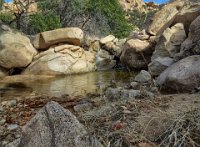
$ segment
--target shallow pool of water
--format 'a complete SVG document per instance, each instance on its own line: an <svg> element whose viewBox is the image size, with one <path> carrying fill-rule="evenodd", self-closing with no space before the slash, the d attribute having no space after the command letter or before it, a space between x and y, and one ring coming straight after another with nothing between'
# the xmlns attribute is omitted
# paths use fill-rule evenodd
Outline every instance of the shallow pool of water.
<svg viewBox="0 0 200 147"><path fill-rule="evenodd" d="M0 82L0 94L1 100L9 99L13 99L22 97L33 96L60 96L66 94L73 96L84 95L90 93L94 93L98 92L111 82L112 80L117 82L121 84L126 83L130 81L130 78L134 77L134 73L130 73L126 71L105 71L101 72L94 72L76 75L63 76L59 77L47 78L34 78L34 81L32 76L31 78L27 77L27 75L25 79L22 75L22 77L14 78L18 80L14 80L13 81L14 77L9 78L12 80L3 81L5 82Z"/></svg>

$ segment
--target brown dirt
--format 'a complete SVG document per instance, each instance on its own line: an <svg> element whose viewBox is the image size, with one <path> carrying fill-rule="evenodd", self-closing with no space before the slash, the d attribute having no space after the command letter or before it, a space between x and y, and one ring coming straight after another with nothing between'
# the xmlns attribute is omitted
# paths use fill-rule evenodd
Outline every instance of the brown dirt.
<svg viewBox="0 0 200 147"><path fill-rule="evenodd" d="M5 108L4 113L0 114L0 121L2 118L6 119L6 123L11 124L19 124L21 129L37 112L40 108L44 106L47 102L52 101L56 101L64 107L71 110L77 117L86 127L89 133L93 134L106 146L110 145L111 147L124 146L137 146L142 147L146 146L153 147L161 144L163 140L167 143L167 135L169 135L172 128L173 124L177 122L177 119L189 112L199 110L200 106L200 94L186 94L164 95L157 96L155 99L133 99L124 101L120 100L116 102L110 102L103 97L101 99L99 95L93 95L91 94L84 98L80 97L71 97L67 95L60 97L38 97L30 99L26 99L17 101L17 106L10 108ZM90 111L76 112L72 108L84 100L90 101L94 107L89 110ZM0 140L5 140L9 137L12 138L8 140L16 139L9 136L14 134L17 132L0 131ZM196 140L193 138L200 136L194 135L189 139ZM190 117L196 117L191 115Z"/></svg>

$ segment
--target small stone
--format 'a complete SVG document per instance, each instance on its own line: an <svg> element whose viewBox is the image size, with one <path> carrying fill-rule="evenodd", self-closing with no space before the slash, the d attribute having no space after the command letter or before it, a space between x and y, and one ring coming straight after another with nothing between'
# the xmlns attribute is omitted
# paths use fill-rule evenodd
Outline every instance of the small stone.
<svg viewBox="0 0 200 147"><path fill-rule="evenodd" d="M16 124L10 124L12 125L8 125L7 128L10 132L11 131L18 129L20 127Z"/></svg>
<svg viewBox="0 0 200 147"><path fill-rule="evenodd" d="M85 111L86 111L92 108L92 104L90 103L82 103L84 104L79 104L75 106L74 107L74 111L78 112Z"/></svg>
<svg viewBox="0 0 200 147"><path fill-rule="evenodd" d="M159 91L158 88L159 87L151 87L150 91L151 89L151 92L157 93Z"/></svg>
<svg viewBox="0 0 200 147"><path fill-rule="evenodd" d="M138 82L131 82L130 84L133 89L139 88L137 87L139 86Z"/></svg>
<svg viewBox="0 0 200 147"><path fill-rule="evenodd" d="M140 90L130 90L129 93L129 98L136 98L140 96L141 94Z"/></svg>
<svg viewBox="0 0 200 147"><path fill-rule="evenodd" d="M103 44L105 44L114 40L115 38L115 36L111 35L105 37L101 39L100 38L100 43Z"/></svg>
<svg viewBox="0 0 200 147"><path fill-rule="evenodd" d="M6 147L14 147L18 146L20 142L20 138L17 139L10 143L5 146Z"/></svg>
<svg viewBox="0 0 200 147"><path fill-rule="evenodd" d="M152 98L156 97L155 96L152 92L146 91L146 93L145 93L147 97Z"/></svg>
<svg viewBox="0 0 200 147"><path fill-rule="evenodd" d="M3 119L1 120L0 121L0 125L3 125L7 122L5 121L7 120Z"/></svg>
<svg viewBox="0 0 200 147"><path fill-rule="evenodd" d="M2 146L8 145L7 144L10 142L6 141L2 141L1 145L2 143Z"/></svg>
<svg viewBox="0 0 200 147"><path fill-rule="evenodd" d="M146 83L151 81L151 77L150 73L144 70L140 70L142 71L135 77L135 81L142 83Z"/></svg>
<svg viewBox="0 0 200 147"><path fill-rule="evenodd" d="M13 100L9 101L5 101L1 103L3 105L1 106L6 106L13 107L17 105L17 101L16 100Z"/></svg>

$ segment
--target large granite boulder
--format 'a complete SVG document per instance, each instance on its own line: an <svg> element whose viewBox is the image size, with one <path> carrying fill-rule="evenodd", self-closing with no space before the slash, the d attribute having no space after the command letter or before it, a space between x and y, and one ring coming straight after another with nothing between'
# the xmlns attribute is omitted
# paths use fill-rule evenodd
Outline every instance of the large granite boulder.
<svg viewBox="0 0 200 147"><path fill-rule="evenodd" d="M81 73L93 71L96 69L95 62L95 54L88 51L84 51L84 49L78 46L69 45L65 44L67 45L64 45L53 47L46 51L41 53L35 57L33 62L29 65L23 73L23 74L42 75L63 75Z"/></svg>
<svg viewBox="0 0 200 147"><path fill-rule="evenodd" d="M147 67L147 66L150 61L152 52L153 52L152 48L152 44L145 40L134 39L130 39L125 43L124 48L122 52L122 54L120 58L121 62L130 69L139 69Z"/></svg>
<svg viewBox="0 0 200 147"><path fill-rule="evenodd" d="M159 77L158 76L157 83L158 85L165 89L171 89L181 91L187 91L195 89L193 88L198 88L200 85L200 67L199 69L200 61L200 55L194 55L181 60L176 63L175 63L164 71L164 73L163 71Z"/></svg>
<svg viewBox="0 0 200 147"><path fill-rule="evenodd" d="M172 3L170 3L166 5L159 11L154 15L153 20L147 31L149 33L152 35L158 35L162 34L162 33L166 28L170 27L170 26L174 21L176 17L179 12L179 8L180 10L184 5L184 1L180 0L182 1L178 0L180 1L176 1Z"/></svg>
<svg viewBox="0 0 200 147"><path fill-rule="evenodd" d="M95 137L93 137L89 136L84 127L76 118L70 111L65 109L57 103L52 101L52 102L47 103L31 120L31 121L26 124L23 128L23 130L20 142L18 146L21 147L102 147L102 146Z"/></svg>
<svg viewBox="0 0 200 147"><path fill-rule="evenodd" d="M30 42L30 39L23 34L17 31L13 30L7 26L5 25L1 25L0 28L0 66L5 68L8 69L14 68L17 67L25 67L29 65L32 61L33 57L37 54L37 51L35 50Z"/></svg>
<svg viewBox="0 0 200 147"><path fill-rule="evenodd" d="M166 5L159 11L154 15L153 20L147 31L152 35L158 35L162 34L165 29L177 23L181 23L184 24L184 27L186 31L186 33L188 33L189 27L192 21L197 18L200 14L200 1L196 0L175 0L175 1Z"/></svg>
<svg viewBox="0 0 200 147"><path fill-rule="evenodd" d="M148 66L148 70L152 76L157 76L159 75L166 69L174 63L174 60L172 58L168 57L159 57L157 58L151 62Z"/></svg>
<svg viewBox="0 0 200 147"><path fill-rule="evenodd" d="M189 30L189 34L187 39L181 44L181 48L180 53L179 52L176 56L177 60L180 59L184 58L191 55L198 54L200 53L199 49L200 43L200 34L199 36L200 30L200 16L196 18L191 24Z"/></svg>
<svg viewBox="0 0 200 147"><path fill-rule="evenodd" d="M37 49L48 49L50 46L55 45L61 43L66 43L78 46L80 46L82 41L84 37L82 29L76 28L70 27L72 28L63 28L50 31L43 32L39 34L37 34L33 42L34 47Z"/></svg>
<svg viewBox="0 0 200 147"><path fill-rule="evenodd" d="M168 28L164 31L157 44L155 48L155 50L151 58L153 60L159 57L173 57L179 52L180 52L181 45L184 41L186 38L186 34L184 29L184 25L180 23L179 23L169 28Z"/></svg>
<svg viewBox="0 0 200 147"><path fill-rule="evenodd" d="M193 21L194 20L200 15L200 1L196 0L184 0L185 2L184 7L180 10L175 19L173 23L174 24L179 23L183 23L184 25L184 27L187 33L188 33L190 25Z"/></svg>
<svg viewBox="0 0 200 147"><path fill-rule="evenodd" d="M8 75L8 71L7 71L4 69L0 67L0 78L2 78Z"/></svg>

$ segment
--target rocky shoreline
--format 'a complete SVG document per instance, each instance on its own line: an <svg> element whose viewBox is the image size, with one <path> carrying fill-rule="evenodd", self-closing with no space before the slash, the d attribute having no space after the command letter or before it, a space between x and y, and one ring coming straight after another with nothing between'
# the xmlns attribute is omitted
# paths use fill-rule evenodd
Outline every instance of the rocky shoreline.
<svg viewBox="0 0 200 147"><path fill-rule="evenodd" d="M121 87L114 81L100 93L90 94L84 97L72 97L68 95L64 95L59 97L34 97L21 100L6 100L0 103L0 146L12 147L13 146L60 146L106 146L110 147L127 146L149 147L164 146L190 146L194 147L200 144L199 100L200 74L199 66L200 62L199 48L200 12L200 2L191 0L177 0L162 7L162 9L155 14L151 23L147 30L137 31L133 31L126 39L119 39L112 35L100 38L85 35L81 29L75 27L58 29L50 31L42 32L34 36L27 36L1 23L0 28L0 75L1 81L9 80L8 76L17 75L24 75L28 77L40 75L53 77L55 76L76 74L97 71L113 69L117 67L122 67L126 68L130 71L135 70L141 70L137 76L125 86ZM161 90L180 94L164 95L160 94Z"/></svg>

